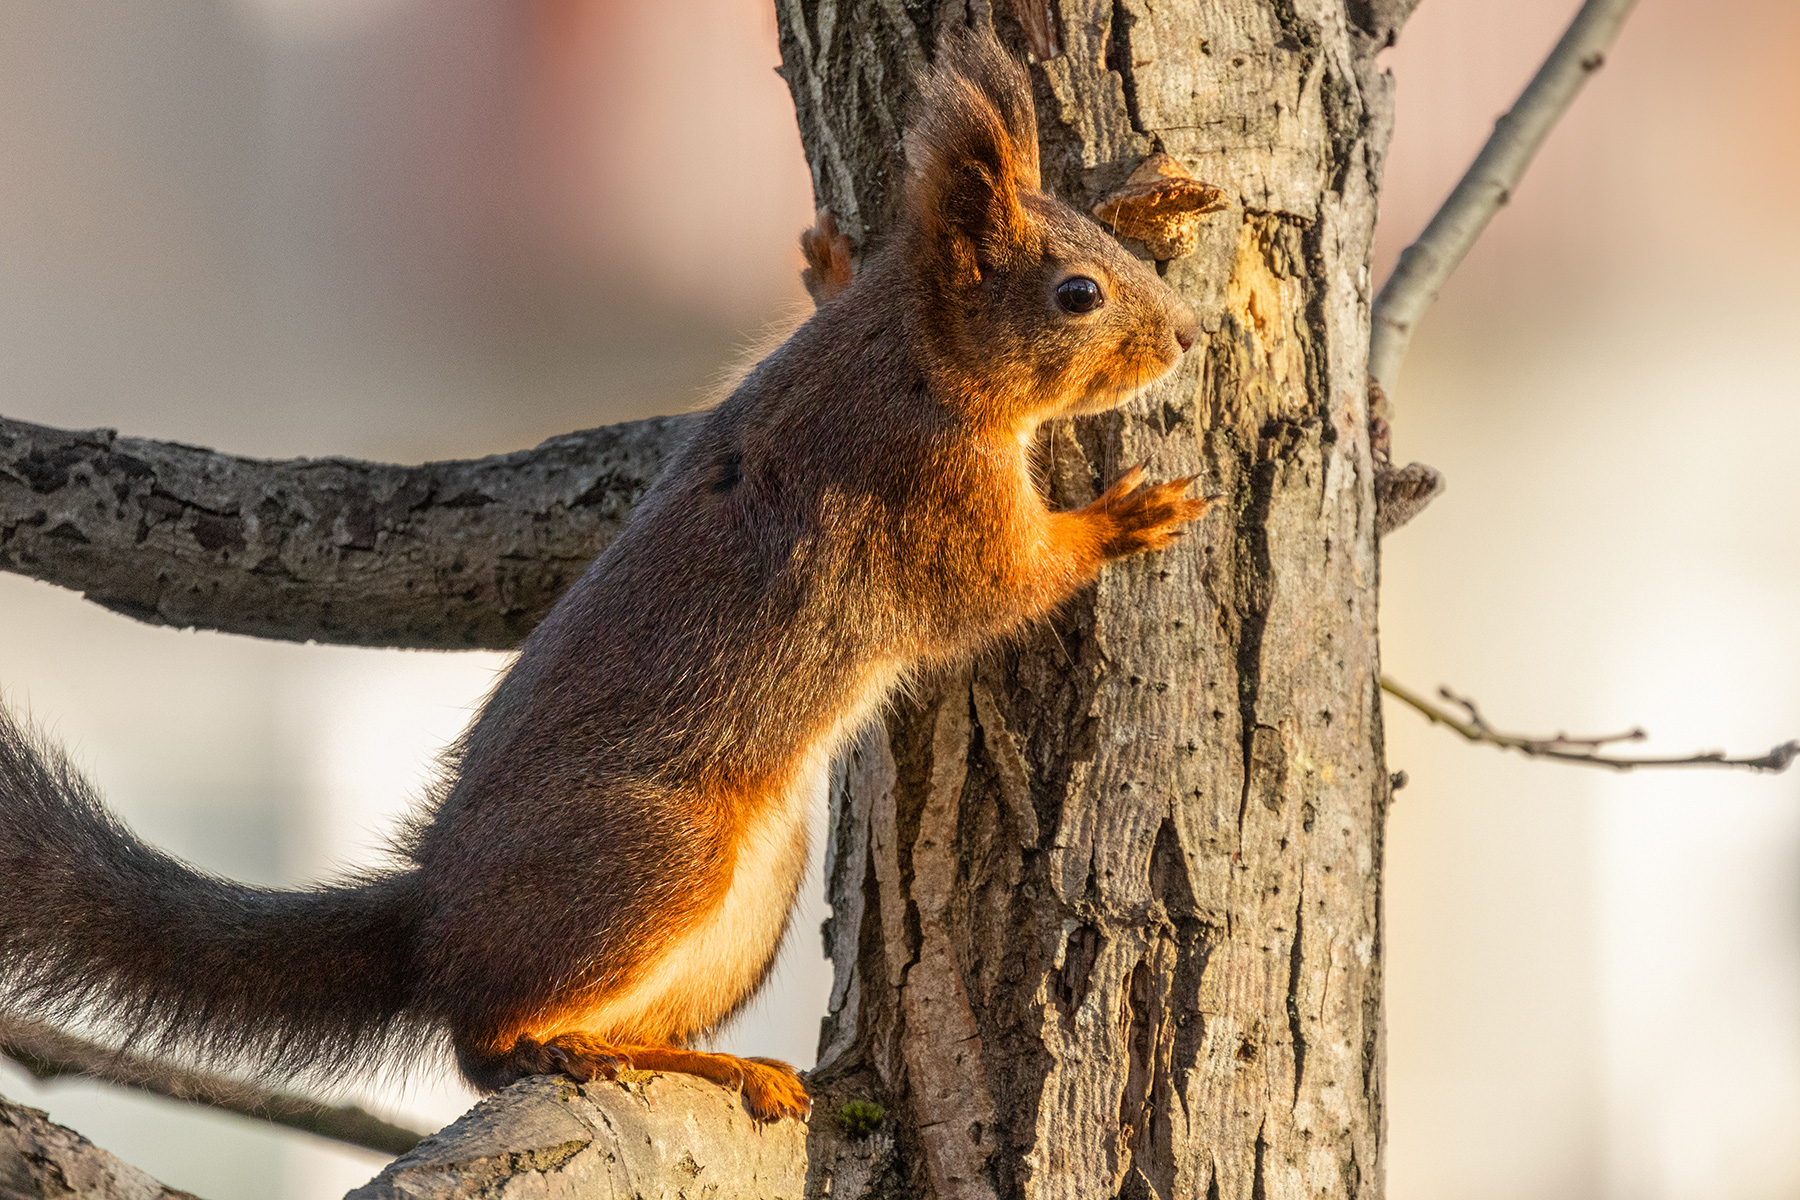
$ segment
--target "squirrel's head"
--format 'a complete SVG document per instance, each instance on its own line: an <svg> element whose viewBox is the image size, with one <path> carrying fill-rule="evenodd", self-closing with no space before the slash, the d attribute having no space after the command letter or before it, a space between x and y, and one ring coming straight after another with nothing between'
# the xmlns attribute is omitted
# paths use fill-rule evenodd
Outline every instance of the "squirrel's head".
<svg viewBox="0 0 1800 1200"><path fill-rule="evenodd" d="M1160 277L1092 220L1041 191L1035 114L1028 78L990 33L963 35L949 44L926 79L906 141L911 170L900 239L932 372L973 402L997 409L994 416L1026 420L1106 410L1171 371L1197 335L1194 313Z"/></svg>

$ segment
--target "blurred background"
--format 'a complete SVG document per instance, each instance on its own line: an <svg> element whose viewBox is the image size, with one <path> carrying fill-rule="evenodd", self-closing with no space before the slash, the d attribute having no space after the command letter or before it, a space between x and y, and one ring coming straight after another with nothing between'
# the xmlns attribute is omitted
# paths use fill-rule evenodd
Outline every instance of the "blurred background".
<svg viewBox="0 0 1800 1200"><path fill-rule="evenodd" d="M804 302L793 243L812 201L766 0L133 0L0 0L0 412L65 427L99 426L263 456L336 454L410 461L513 450L569 429L688 408L757 334ZM1800 730L1800 298L1791 282L1800 268L1800 11L1788 0L1643 0L1612 56L1422 327L1395 399L1396 455L1443 469L1449 493L1383 548L1383 648L1389 672L1422 690L1447 682L1481 699L1495 723L1541 733L1649 726L1655 749L1760 751ZM1517 760L1458 740L1390 707L1390 762L1411 775L1391 818L1387 880L1391 1197L1754 1198L1800 1189L1800 774L1774 779L1710 772L1622 775ZM146 837L212 869L262 883L292 883L365 858L506 661L498 654L429 654L292 645L139 626L47 586L0 574L0 685L69 747ZM1573 12L1575 0L1425 0L1387 62L1400 81L1375 277L1423 224ZM381 1160L297 1135L78 1083L39 1086L0 1066L0 1093L41 1108L174 1185L214 1200L332 1198L372 1176ZM830 978L812 932L823 913L813 883L771 990L723 1044L810 1063ZM455 1082L427 1079L374 1096L383 1112L434 1129L471 1102Z"/></svg>

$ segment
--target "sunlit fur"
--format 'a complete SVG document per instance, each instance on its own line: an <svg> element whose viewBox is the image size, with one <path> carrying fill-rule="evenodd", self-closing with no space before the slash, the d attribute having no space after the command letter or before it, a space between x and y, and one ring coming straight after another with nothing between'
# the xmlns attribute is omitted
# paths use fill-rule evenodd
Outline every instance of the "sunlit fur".
<svg viewBox="0 0 1800 1200"><path fill-rule="evenodd" d="M332 888L272 893L209 878L141 844L107 816L78 777L12 725L0 725L0 979L8 1002L61 1012L98 1006L148 1037L285 1070L322 1063L335 1068L422 1031L445 1030L468 1079L487 1089L542 1070L587 1077L628 1062L736 1083L759 1118L804 1110L806 1097L790 1068L686 1049L754 994L775 958L799 879L822 770L908 673L958 661L1059 605L1110 560L1163 546L1205 506L1183 496L1188 480L1150 486L1133 470L1086 509L1053 513L1034 486L1025 446L1041 420L1113 405L1171 369L1194 334L1193 314L1156 276L1083 216L1039 192L1035 126L1026 77L985 34L955 41L926 81L907 143L914 159L905 208L885 245L850 279L843 247L833 247L818 311L711 411L639 504L628 526L545 618L454 753L444 782L406 836L396 868ZM1056 284L1076 273L1098 281L1104 301L1080 316L1056 306Z"/></svg>

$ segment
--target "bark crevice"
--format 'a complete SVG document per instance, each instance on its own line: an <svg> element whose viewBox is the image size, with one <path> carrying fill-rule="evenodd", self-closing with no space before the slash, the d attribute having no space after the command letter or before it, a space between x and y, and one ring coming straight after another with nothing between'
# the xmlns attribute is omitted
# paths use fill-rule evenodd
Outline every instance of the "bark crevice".
<svg viewBox="0 0 1800 1200"><path fill-rule="evenodd" d="M1300 1014L1300 990L1302 974L1304 937L1304 883L1301 883L1294 911L1294 924L1289 957L1286 1005L1293 1061L1293 1104L1299 1105L1304 1075L1307 1047Z"/></svg>

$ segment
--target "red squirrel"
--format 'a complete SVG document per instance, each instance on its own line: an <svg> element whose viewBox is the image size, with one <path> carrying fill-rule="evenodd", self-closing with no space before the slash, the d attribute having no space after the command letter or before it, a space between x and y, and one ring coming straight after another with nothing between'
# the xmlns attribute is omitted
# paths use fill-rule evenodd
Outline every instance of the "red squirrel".
<svg viewBox="0 0 1800 1200"><path fill-rule="evenodd" d="M922 85L906 144L911 161L903 206L885 244L851 278L844 244L823 221L807 244L817 311L708 414L643 498L625 529L549 612L448 758L443 778L383 869L301 891L255 889L198 872L123 829L62 755L0 715L0 1002L55 1018L98 1017L142 1044L249 1063L265 1074L342 1071L447 1038L469 1083L492 1091L530 1074L611 1075L622 1067L688 1073L736 1087L758 1120L806 1113L810 1102L788 1064L688 1049L756 993L782 940L807 853L810 803L835 752L910 673L956 664L1051 611L1115 559L1166 546L1207 504L1184 496L1191 480L1152 485L1134 468L1083 509L1051 511L1034 483L1029 449L1041 421L1112 408L1172 370L1197 335L1194 315L1176 294L1094 222L1040 191L1035 113L1026 75L986 32L953 38Z"/></svg>

